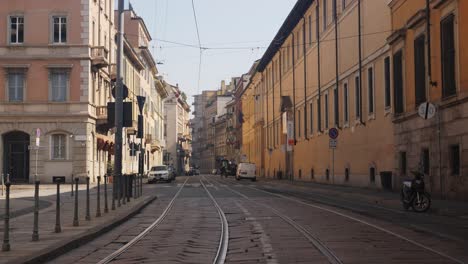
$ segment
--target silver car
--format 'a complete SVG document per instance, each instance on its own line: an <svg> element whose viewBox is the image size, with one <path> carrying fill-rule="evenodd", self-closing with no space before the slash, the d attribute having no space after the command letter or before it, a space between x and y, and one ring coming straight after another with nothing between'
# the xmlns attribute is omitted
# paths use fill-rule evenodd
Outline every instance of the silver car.
<svg viewBox="0 0 468 264"><path fill-rule="evenodd" d="M159 165L161 166L153 166L151 169L148 173L148 183L151 183L161 181L171 182L174 178L174 177L172 173L171 174L168 167L164 165Z"/></svg>

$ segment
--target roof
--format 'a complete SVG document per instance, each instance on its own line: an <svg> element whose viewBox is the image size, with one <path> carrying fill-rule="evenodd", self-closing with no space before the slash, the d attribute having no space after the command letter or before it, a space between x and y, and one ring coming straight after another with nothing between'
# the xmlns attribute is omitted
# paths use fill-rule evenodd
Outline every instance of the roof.
<svg viewBox="0 0 468 264"><path fill-rule="evenodd" d="M302 18L314 1L315 0L298 0L294 7L285 20L283 24L270 44L268 48L261 59L257 67L257 71L263 72L266 67L280 48L284 43L286 39L290 34Z"/></svg>

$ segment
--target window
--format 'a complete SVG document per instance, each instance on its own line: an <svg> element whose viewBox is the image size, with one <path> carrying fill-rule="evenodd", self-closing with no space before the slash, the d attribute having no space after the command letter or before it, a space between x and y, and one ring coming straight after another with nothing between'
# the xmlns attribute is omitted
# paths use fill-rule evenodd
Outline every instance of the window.
<svg viewBox="0 0 468 264"><path fill-rule="evenodd" d="M67 18L58 16L57 17L53 17L53 42L56 43L66 43L67 41Z"/></svg>
<svg viewBox="0 0 468 264"><path fill-rule="evenodd" d="M318 132L322 132L321 115L321 100L320 95L317 100L317 126Z"/></svg>
<svg viewBox="0 0 468 264"><path fill-rule="evenodd" d="M376 172L375 167L370 167L369 172L370 181L371 183L375 183L375 176Z"/></svg>
<svg viewBox="0 0 468 264"><path fill-rule="evenodd" d="M390 57L386 57L384 61L384 68L385 88L385 108L387 109L391 107L391 102L390 79Z"/></svg>
<svg viewBox="0 0 468 264"><path fill-rule="evenodd" d="M15 72L13 71L8 73L8 100L11 102L19 102L23 101L24 83L24 73L22 72Z"/></svg>
<svg viewBox="0 0 468 264"><path fill-rule="evenodd" d="M401 175L406 175L407 167L407 161L406 152L402 151L404 152L400 152L399 155L400 172Z"/></svg>
<svg viewBox="0 0 468 264"><path fill-rule="evenodd" d="M316 36L317 42L319 41L320 33L320 26L318 25L320 25L319 21L320 23L319 14L320 14L319 10L319 6L317 3L315 13L316 29Z"/></svg>
<svg viewBox="0 0 468 264"><path fill-rule="evenodd" d="M346 6L346 0L342 0L342 10L345 10Z"/></svg>
<svg viewBox="0 0 468 264"><path fill-rule="evenodd" d="M325 31L327 26L327 0L323 0L323 10L322 8L323 14L323 31Z"/></svg>
<svg viewBox="0 0 468 264"><path fill-rule="evenodd" d="M399 51L393 55L393 74L394 96L394 102L395 114L399 114L403 113L404 109L403 96L403 73L402 56L402 52L401 50Z"/></svg>
<svg viewBox="0 0 468 264"><path fill-rule="evenodd" d="M460 175L460 146L458 145L451 145L450 148L449 152L450 156L450 169L451 175L458 176L456 175Z"/></svg>
<svg viewBox="0 0 468 264"><path fill-rule="evenodd" d="M343 89L344 96L343 100L344 116L344 122L347 123L349 122L349 110L348 93L348 85L349 84L345 83Z"/></svg>
<svg viewBox="0 0 468 264"><path fill-rule="evenodd" d="M334 90L334 122L335 126L339 127L339 91L337 86Z"/></svg>
<svg viewBox="0 0 468 264"><path fill-rule="evenodd" d="M10 44L20 44L24 43L24 17L22 16L11 16L9 20L10 24Z"/></svg>
<svg viewBox="0 0 468 264"><path fill-rule="evenodd" d="M355 79L355 107L356 119L359 119L361 115L360 103L360 81L359 76L356 76Z"/></svg>
<svg viewBox="0 0 468 264"><path fill-rule="evenodd" d="M68 72L64 70L52 70L50 73L50 90L51 92L50 97L51 101L58 102L62 102L67 100L68 82Z"/></svg>
<svg viewBox="0 0 468 264"><path fill-rule="evenodd" d="M424 174L429 175L430 169L430 162L429 149L425 148L422 151L421 155L422 169Z"/></svg>
<svg viewBox="0 0 468 264"><path fill-rule="evenodd" d="M313 134L313 124L314 118L313 114L314 116L313 107L313 103L311 102L309 106L310 108L310 133Z"/></svg>
<svg viewBox="0 0 468 264"><path fill-rule="evenodd" d="M369 114L373 114L374 112L374 81L373 68L369 68L368 71L368 106Z"/></svg>
<svg viewBox="0 0 468 264"><path fill-rule="evenodd" d="M426 78L425 55L425 36L421 35L414 40L414 58L415 80L415 100L416 106L426 101Z"/></svg>
<svg viewBox="0 0 468 264"><path fill-rule="evenodd" d="M312 33L313 35L312 26L312 18L310 14L308 17L309 36L309 45L312 45Z"/></svg>
<svg viewBox="0 0 468 264"><path fill-rule="evenodd" d="M332 17L332 21L336 21L337 17L337 0L332 0L332 13L333 11Z"/></svg>
<svg viewBox="0 0 468 264"><path fill-rule="evenodd" d="M298 132L298 137L301 137L301 112L302 111L298 110L297 114Z"/></svg>
<svg viewBox="0 0 468 264"><path fill-rule="evenodd" d="M445 98L456 94L455 75L455 52L454 29L454 15L452 14L441 21L441 40L442 72L442 96Z"/></svg>
<svg viewBox="0 0 468 264"><path fill-rule="evenodd" d="M328 125L329 121L329 117L328 104L328 94L325 94L325 100L324 104L325 112L325 129L328 129L329 123Z"/></svg>
<svg viewBox="0 0 468 264"><path fill-rule="evenodd" d="M53 134L51 137L52 141L51 144L52 150L51 148L52 159L57 160L62 160L66 159L66 142L67 138L65 134Z"/></svg>

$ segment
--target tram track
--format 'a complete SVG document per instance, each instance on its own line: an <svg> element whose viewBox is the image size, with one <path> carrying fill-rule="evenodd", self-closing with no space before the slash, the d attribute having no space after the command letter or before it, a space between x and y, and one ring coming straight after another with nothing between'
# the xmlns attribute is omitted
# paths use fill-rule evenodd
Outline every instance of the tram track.
<svg viewBox="0 0 468 264"><path fill-rule="evenodd" d="M187 178L161 214L160 216L145 229L140 233L128 242L98 262L98 264L105 264L110 263L116 260L132 247L134 247L141 241L149 234L154 231L158 229L158 228L170 214L174 205L174 204L179 197L184 187L188 186L187 181L188 183L189 178ZM213 259L213 264L223 264L226 259L228 244L229 236L228 225L226 217L224 213L213 196L203 182L199 180L200 185L209 198L213 205L216 209L220 219L221 224L220 225L221 232L220 233L219 242L217 247L216 254Z"/></svg>
<svg viewBox="0 0 468 264"><path fill-rule="evenodd" d="M414 240L396 232L390 230L384 227L369 222L346 213L319 205L314 204L303 201L299 199L295 198L271 191L266 190L255 187L249 185L226 179L221 179L221 182L217 178L216 182L223 183L223 182L233 184L233 183L240 184L249 189L264 193L273 196L289 201L309 207L330 213L336 215L372 228L385 233L393 237L395 237L422 249L430 252L452 262L462 264L466 262L435 249ZM238 193L243 196L245 196L229 187L226 183L221 186ZM257 203L261 203L257 201L253 201ZM265 207L269 207L267 204ZM248 196L247 198L251 200Z"/></svg>
<svg viewBox="0 0 468 264"><path fill-rule="evenodd" d="M272 207L264 203L255 200L231 188L227 185L221 187L224 188L249 201L262 207L266 208L272 212L295 229L305 237L324 257L326 257L329 262L333 264L342 264L342 262L336 254L330 249L316 236L310 232L303 226L296 221ZM220 183L218 180L214 180L215 182ZM211 180L206 180L209 182Z"/></svg>

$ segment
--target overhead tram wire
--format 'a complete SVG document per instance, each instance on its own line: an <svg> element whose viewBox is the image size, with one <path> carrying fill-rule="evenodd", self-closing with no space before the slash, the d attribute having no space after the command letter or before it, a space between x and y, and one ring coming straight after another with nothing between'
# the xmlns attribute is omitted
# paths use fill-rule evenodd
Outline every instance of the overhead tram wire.
<svg viewBox="0 0 468 264"><path fill-rule="evenodd" d="M197 17L195 7L194 0L191 1L192 6L192 10L193 12L196 29L197 37L198 41L199 55L199 60L198 75L197 94L200 92L201 71L202 64L203 50L201 43L199 29Z"/></svg>

